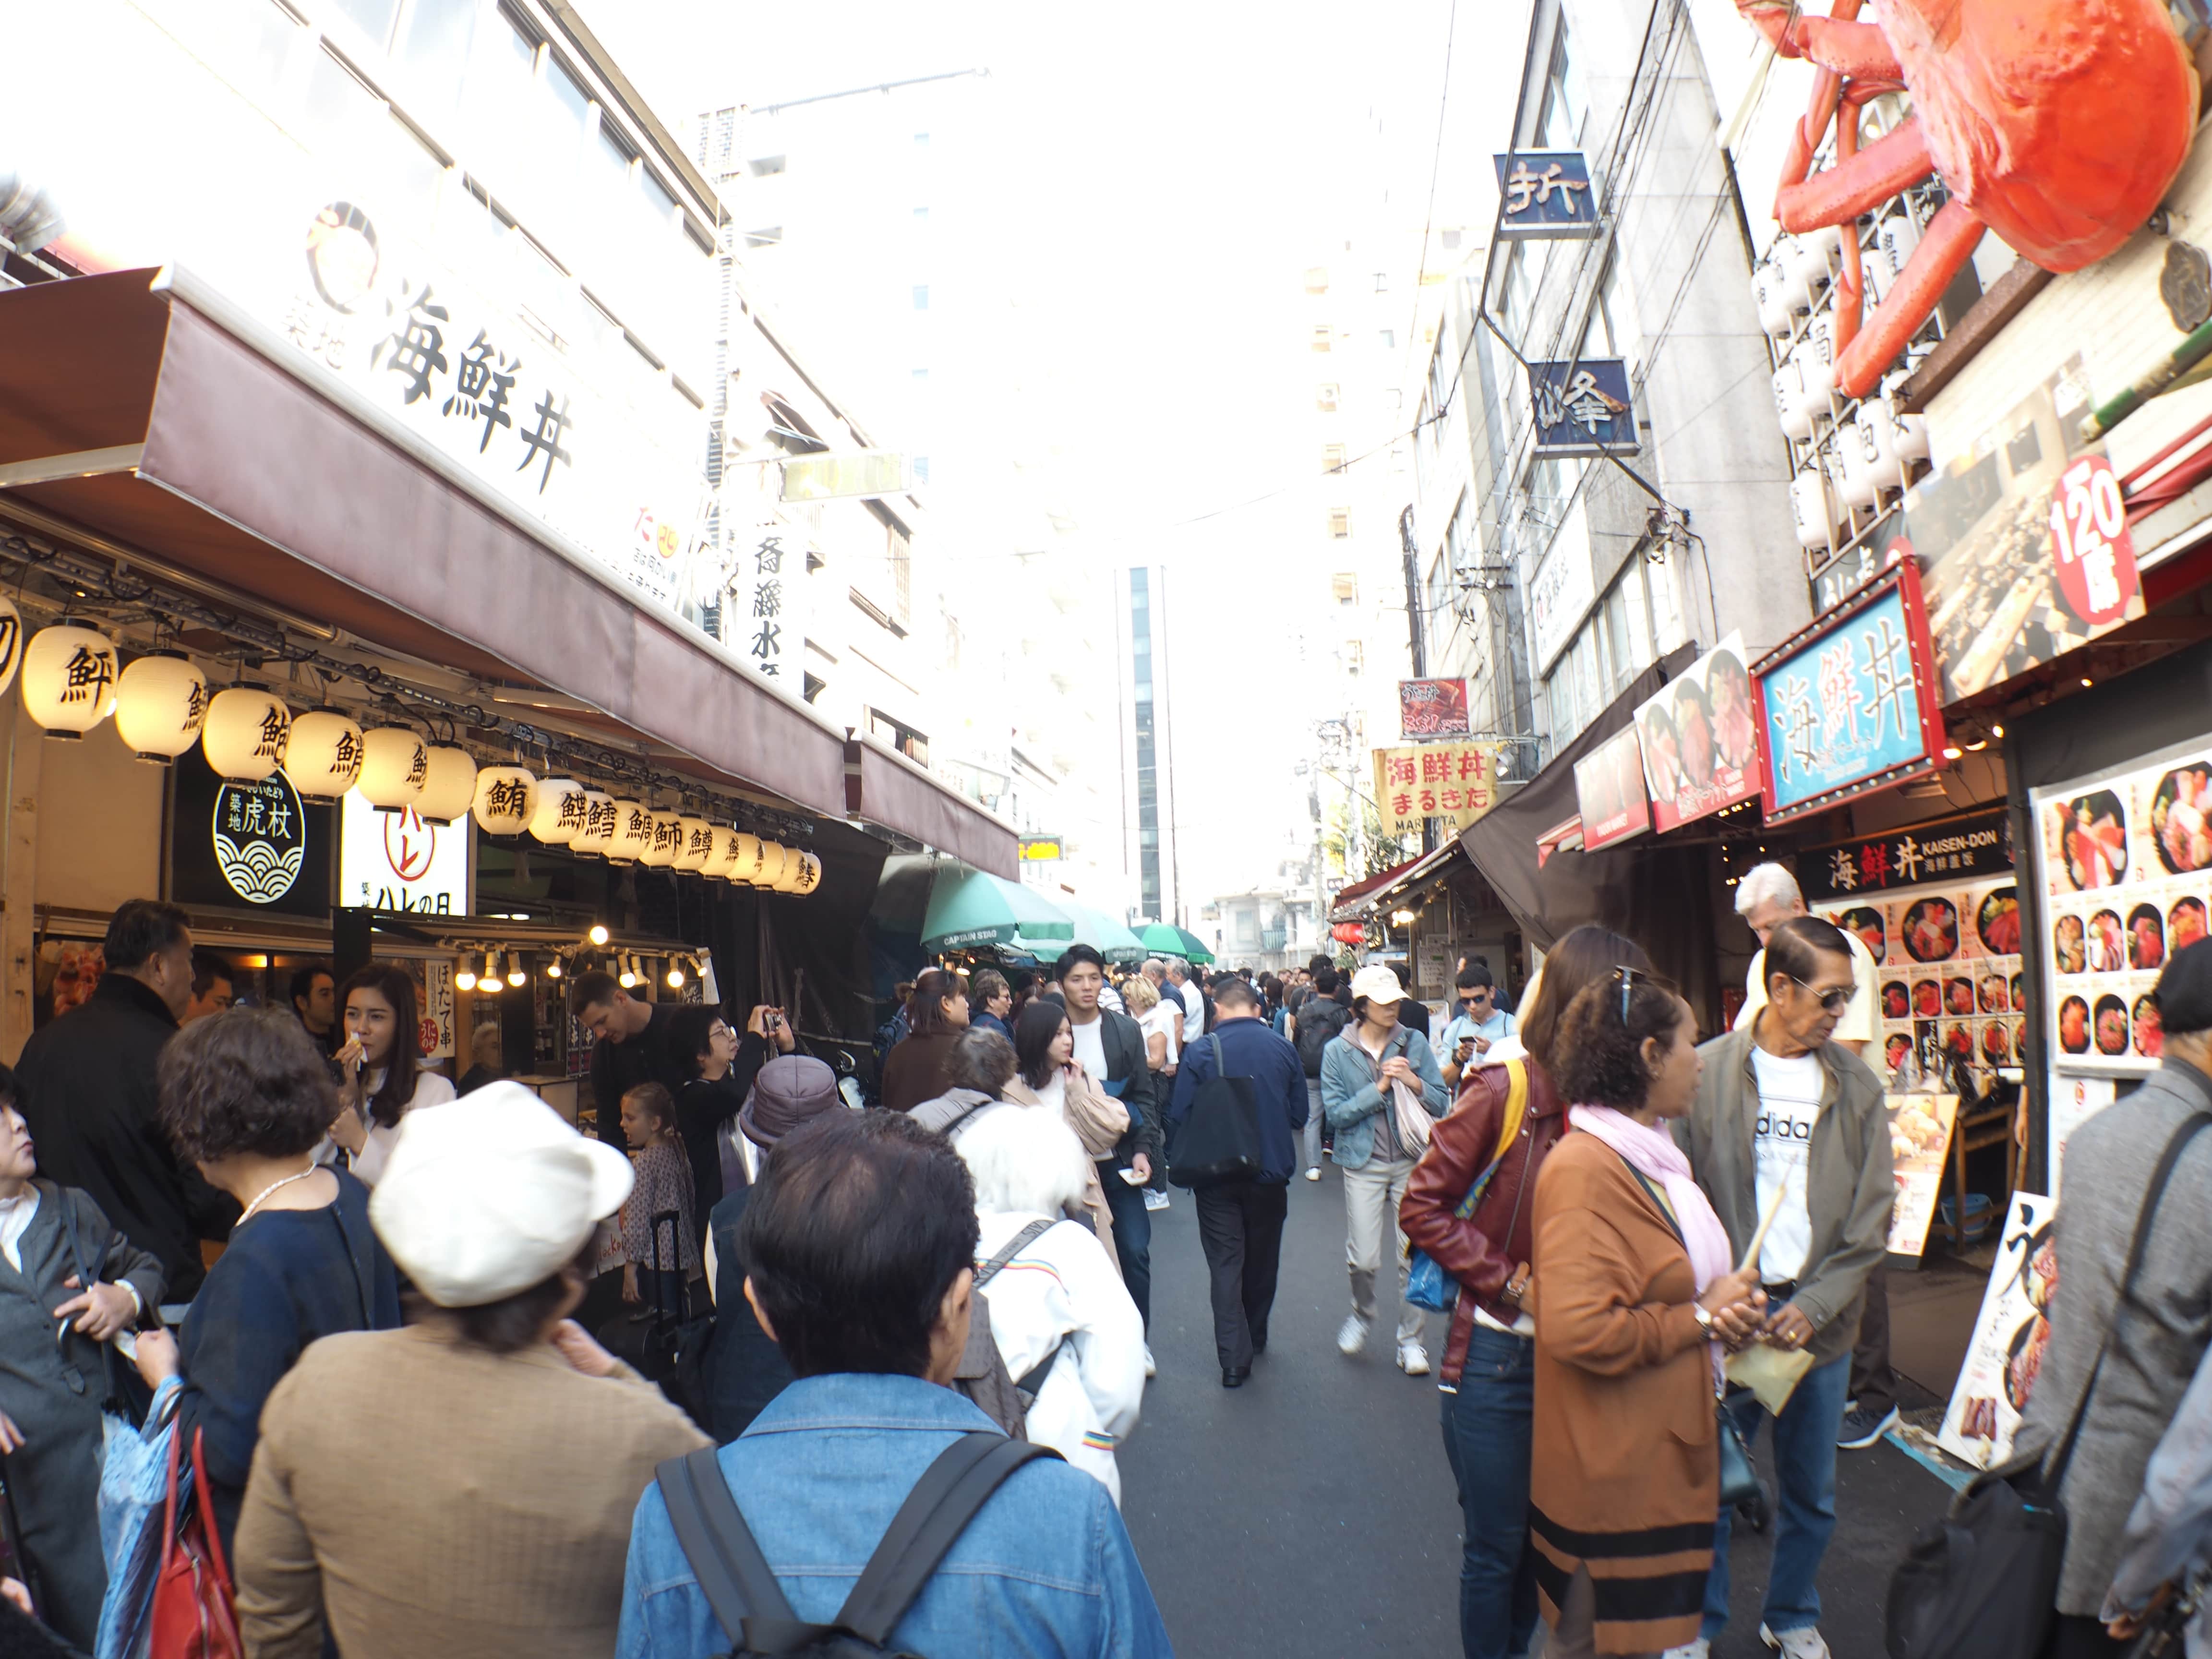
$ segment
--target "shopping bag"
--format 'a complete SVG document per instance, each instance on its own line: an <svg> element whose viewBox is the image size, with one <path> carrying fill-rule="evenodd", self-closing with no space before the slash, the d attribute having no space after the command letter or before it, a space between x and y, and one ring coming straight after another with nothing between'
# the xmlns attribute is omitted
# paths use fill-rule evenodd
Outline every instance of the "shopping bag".
<svg viewBox="0 0 2212 1659"><path fill-rule="evenodd" d="M108 1581L95 1639L94 1659L140 1659L144 1653L154 1589L162 1553L162 1515L167 1497L168 1450L175 1435L173 1415L181 1391L181 1378L169 1377L156 1389L143 1431L111 1422L106 1434L98 1498L100 1534Z"/></svg>
<svg viewBox="0 0 2212 1659"><path fill-rule="evenodd" d="M180 1436L172 1430L165 1464L166 1483L161 1553L151 1600L148 1659L244 1659L244 1647L235 1622L234 1595L204 1467L204 1432L196 1425L192 1432L189 1482L185 1481L180 1466Z"/></svg>

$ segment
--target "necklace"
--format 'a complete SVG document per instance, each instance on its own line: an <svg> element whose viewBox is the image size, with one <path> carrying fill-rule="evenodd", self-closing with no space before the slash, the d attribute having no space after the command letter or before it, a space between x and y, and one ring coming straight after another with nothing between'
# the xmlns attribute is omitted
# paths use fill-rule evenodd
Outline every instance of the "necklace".
<svg viewBox="0 0 2212 1659"><path fill-rule="evenodd" d="M252 1216L264 1201L279 1189L292 1183L307 1178L317 1172L319 1166L311 1161L307 1169L279 1179L264 1188L246 1205L237 1225L241 1225Z"/></svg>

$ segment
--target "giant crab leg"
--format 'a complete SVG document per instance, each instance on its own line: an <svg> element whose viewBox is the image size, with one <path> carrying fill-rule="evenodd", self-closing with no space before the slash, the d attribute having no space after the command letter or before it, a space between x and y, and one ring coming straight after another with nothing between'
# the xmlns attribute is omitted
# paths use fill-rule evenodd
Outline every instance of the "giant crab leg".
<svg viewBox="0 0 2212 1659"><path fill-rule="evenodd" d="M1832 287L1832 352L1839 356L1856 337L1863 317L1864 277L1856 217L1845 220L1841 226L1842 254L1840 268ZM1861 106L1855 99L1845 102L1838 115L1836 151L1838 167L1847 166L1857 153ZM1838 0L1838 9L1856 0Z"/></svg>
<svg viewBox="0 0 2212 1659"><path fill-rule="evenodd" d="M1779 188L1800 183L1808 176L1814 156L1836 111L1842 80L1839 70L1824 66L1817 71L1807 112L1792 130L1790 145L1778 176ZM1841 22L1854 20L1863 0L1832 0L1832 18Z"/></svg>
<svg viewBox="0 0 2212 1659"><path fill-rule="evenodd" d="M1844 223L1880 206L1933 172L1933 159L1917 118L1909 118L1863 149L1804 182L1785 186L1778 194L1776 216L1784 229L1796 233Z"/></svg>
<svg viewBox="0 0 2212 1659"><path fill-rule="evenodd" d="M1835 379L1838 390L1849 397L1864 397L1934 311L1940 298L1977 248L1986 228L1964 204L1955 199L1947 203L1928 226L1922 240L1863 332L1835 358Z"/></svg>

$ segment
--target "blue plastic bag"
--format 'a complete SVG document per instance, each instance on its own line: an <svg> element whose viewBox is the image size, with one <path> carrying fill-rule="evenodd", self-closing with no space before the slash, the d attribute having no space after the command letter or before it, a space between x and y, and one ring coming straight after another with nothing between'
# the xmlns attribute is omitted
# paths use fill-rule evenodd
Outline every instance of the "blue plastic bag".
<svg viewBox="0 0 2212 1659"><path fill-rule="evenodd" d="M156 1388L143 1432L112 1418L108 1426L98 1498L100 1531L108 1580L95 1641L94 1659L142 1659L147 1650L151 1603L162 1553L162 1520L167 1493L167 1453L183 1382L173 1376ZM189 1490L191 1465L187 1458L179 1471L179 1500L183 1504Z"/></svg>

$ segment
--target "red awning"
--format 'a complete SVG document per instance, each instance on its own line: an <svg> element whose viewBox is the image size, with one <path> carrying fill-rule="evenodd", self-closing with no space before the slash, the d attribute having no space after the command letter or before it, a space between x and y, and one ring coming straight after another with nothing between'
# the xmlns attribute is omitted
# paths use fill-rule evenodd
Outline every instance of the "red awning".
<svg viewBox="0 0 2212 1659"><path fill-rule="evenodd" d="M635 604L614 573L505 501L286 343L185 275L137 270L40 284L0 295L0 514L14 502L90 545L215 583L284 612L337 626L379 646L499 683L558 691L605 714L618 732L671 750L671 764L708 781L770 795L825 817L858 816L1009 878L1018 869L1012 830L918 769L864 755L856 777L848 768L846 733L794 697L750 674L702 634Z"/></svg>
<svg viewBox="0 0 2212 1659"><path fill-rule="evenodd" d="M1420 861L1420 857L1417 856L1346 887L1339 891L1332 907L1332 919L1347 919L1341 916L1346 906L1354 902L1363 896L1385 885Z"/></svg>

